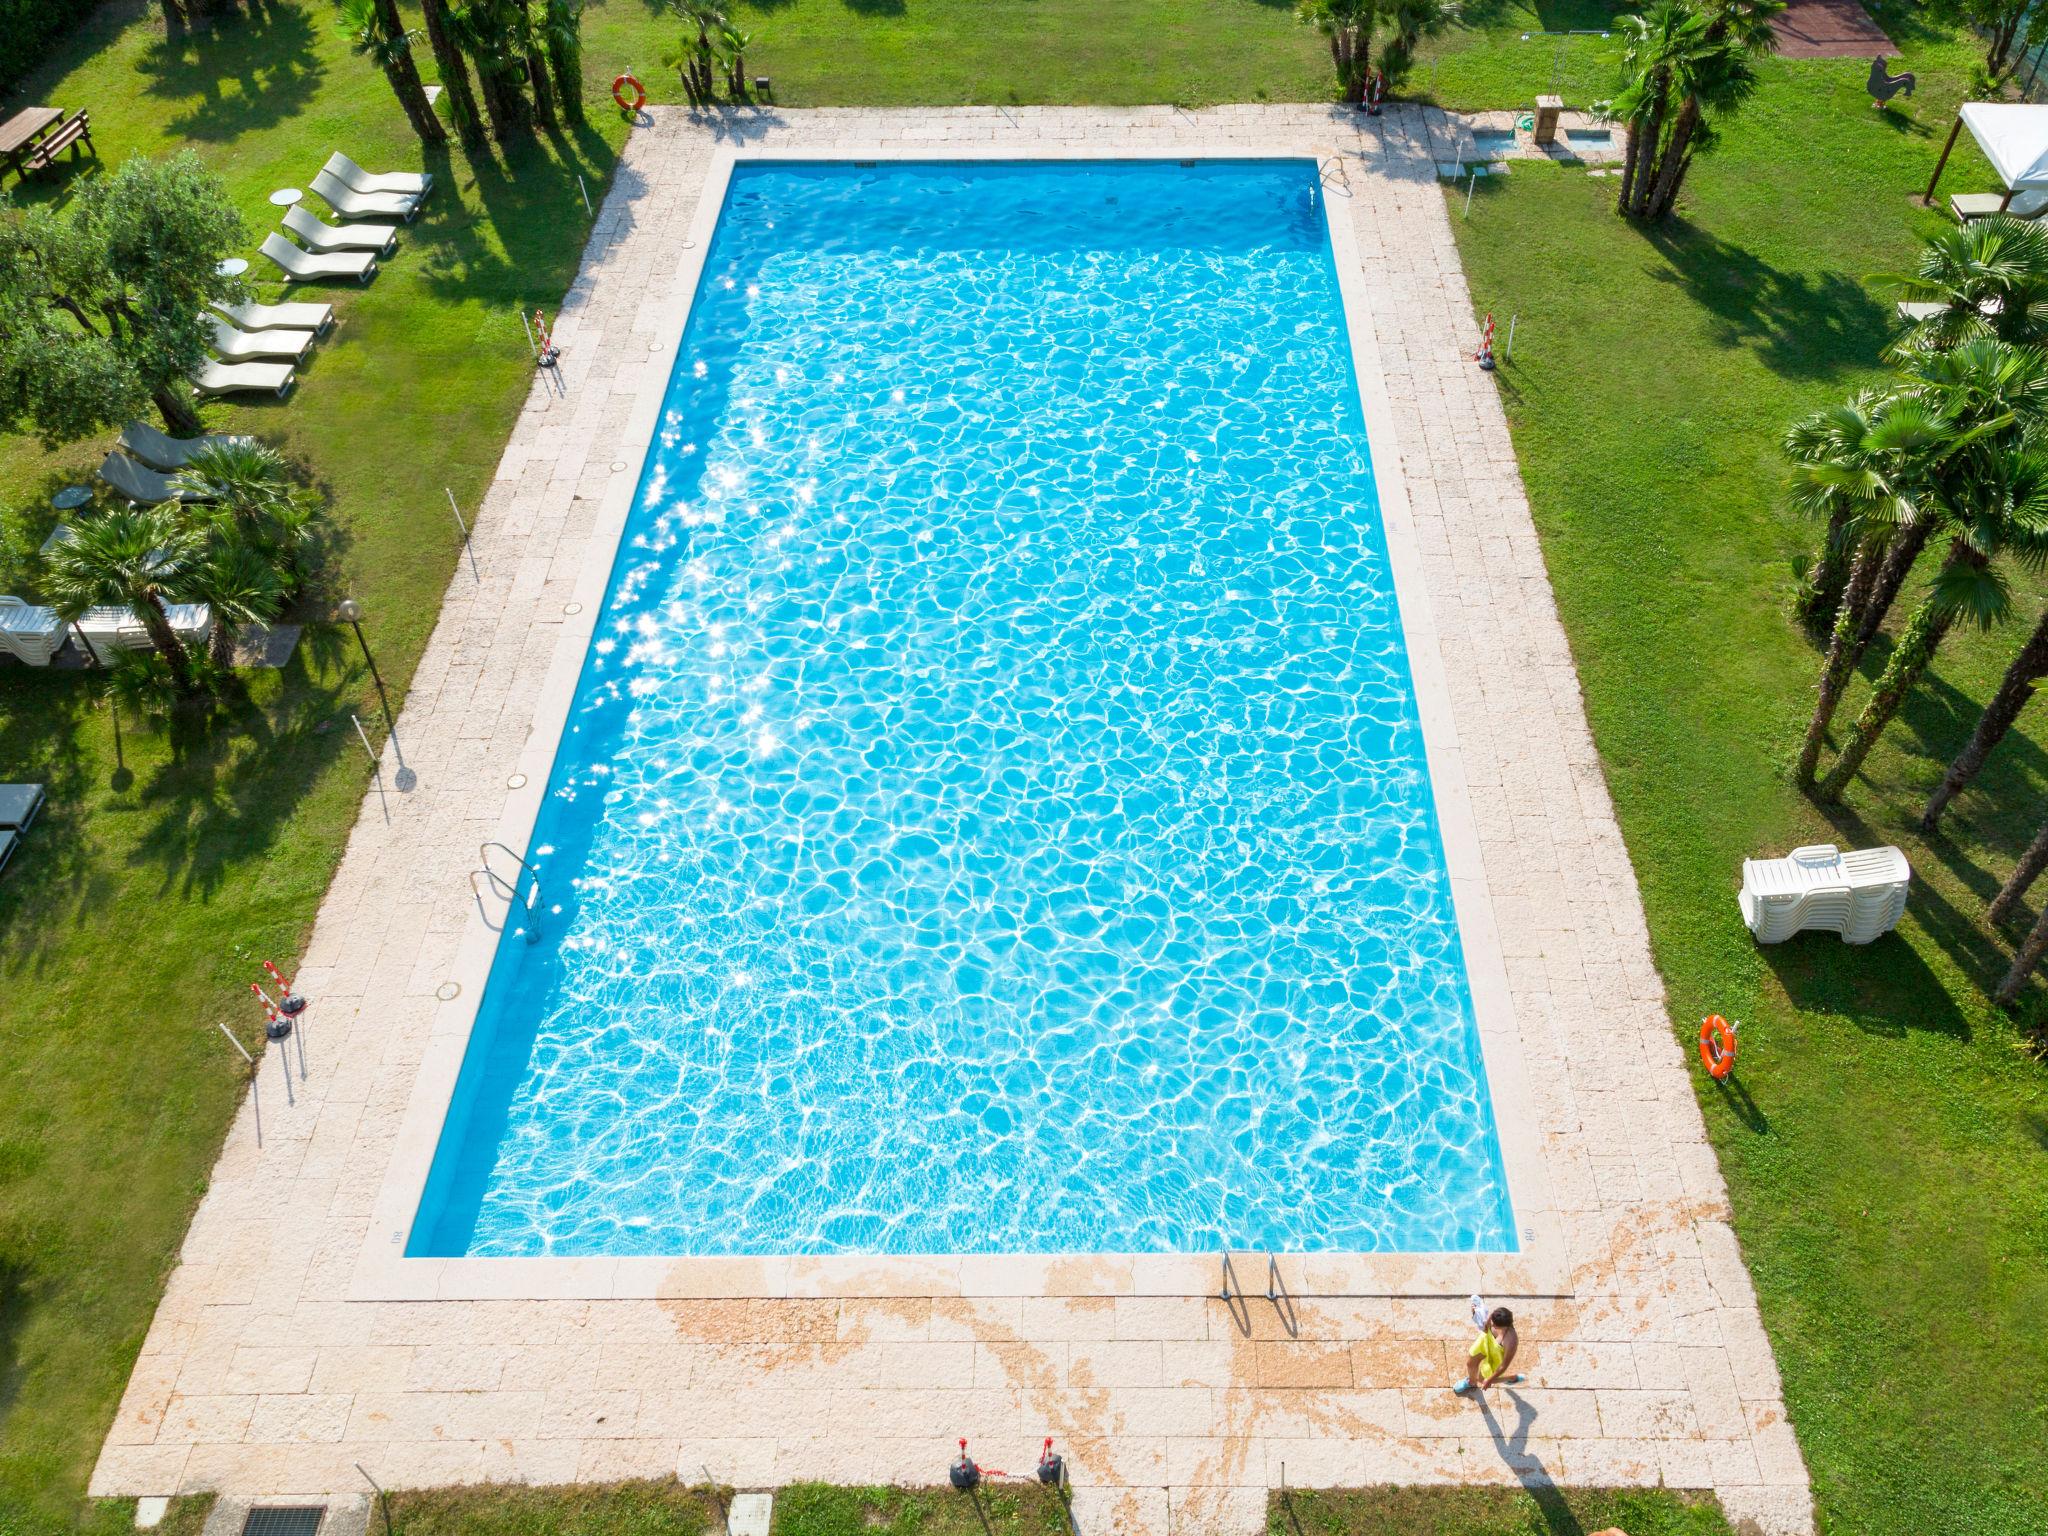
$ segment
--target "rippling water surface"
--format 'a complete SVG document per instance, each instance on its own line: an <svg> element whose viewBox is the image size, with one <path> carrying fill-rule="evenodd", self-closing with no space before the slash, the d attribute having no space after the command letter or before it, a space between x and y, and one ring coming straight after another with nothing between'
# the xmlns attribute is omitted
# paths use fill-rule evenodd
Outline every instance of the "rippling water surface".
<svg viewBox="0 0 2048 1536"><path fill-rule="evenodd" d="M408 1251L484 1255L1501 1249L1515 1246L1319 194L1308 162L752 167L736 172L533 839L546 904L538 943L502 942Z"/></svg>

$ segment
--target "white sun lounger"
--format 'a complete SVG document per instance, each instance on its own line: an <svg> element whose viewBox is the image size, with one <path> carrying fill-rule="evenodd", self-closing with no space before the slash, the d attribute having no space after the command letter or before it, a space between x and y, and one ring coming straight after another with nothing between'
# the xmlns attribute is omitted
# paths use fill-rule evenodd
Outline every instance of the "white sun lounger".
<svg viewBox="0 0 2048 1536"><path fill-rule="evenodd" d="M195 490L179 488L169 476L141 465L122 452L109 452L97 471L98 477L128 501L142 505L152 505L173 501L198 501L209 499Z"/></svg>
<svg viewBox="0 0 2048 1536"><path fill-rule="evenodd" d="M0 595L0 648L28 665L45 667L66 642L66 628L54 609L32 605L17 597Z"/></svg>
<svg viewBox="0 0 2048 1536"><path fill-rule="evenodd" d="M2032 219L2048 208L2048 191L2028 190L2014 194L2009 205L2003 206L2006 197L2001 193L1974 193L1952 194L1949 200L1952 213L1962 222L2004 214L2013 218Z"/></svg>
<svg viewBox="0 0 2048 1536"><path fill-rule="evenodd" d="M237 392L269 392L282 399L295 381L295 370L290 364L253 362L223 363L208 360L188 376L196 391L202 398Z"/></svg>
<svg viewBox="0 0 2048 1536"><path fill-rule="evenodd" d="M322 254L340 251L367 251L388 255L395 248L397 229L394 225L361 223L336 226L326 224L302 206L294 206L286 211L282 221L284 229L296 236L310 250Z"/></svg>
<svg viewBox="0 0 2048 1536"><path fill-rule="evenodd" d="M315 341L315 333L309 330L275 329L250 333L241 332L222 318L210 317L214 348L224 359L281 358L300 360Z"/></svg>
<svg viewBox="0 0 2048 1536"><path fill-rule="evenodd" d="M417 215L420 200L416 195L393 192L366 192L352 188L324 169L311 178L311 189L320 195L337 214L347 217L395 217L410 221Z"/></svg>
<svg viewBox="0 0 2048 1536"><path fill-rule="evenodd" d="M282 270L291 281L298 282L350 277L365 283L376 273L376 259L367 252L351 252L332 254L316 254L294 245L275 232L270 232L262 242L259 250Z"/></svg>
<svg viewBox="0 0 2048 1536"><path fill-rule="evenodd" d="M1895 307L1899 318L1909 324L1916 324L1938 317L1948 309L1947 305L1936 302L1912 301L1899 301Z"/></svg>
<svg viewBox="0 0 2048 1536"><path fill-rule="evenodd" d="M99 607L85 610L75 625L93 659L103 665L115 649L143 650L152 645L148 632L132 611L121 607ZM207 604L166 604L166 614L173 632L188 646L203 645L211 634L212 617Z"/></svg>
<svg viewBox="0 0 2048 1536"><path fill-rule="evenodd" d="M1745 923L1759 943L1776 943L1808 929L1838 932L1847 944L1867 944L1894 928L1904 912L1911 874L1907 859L1896 846L1845 852L1831 844L1796 848L1785 859L1745 860L1739 902Z"/></svg>
<svg viewBox="0 0 2048 1536"><path fill-rule="evenodd" d="M0 827L22 833L28 830L46 800L42 784L0 784Z"/></svg>
<svg viewBox="0 0 2048 1536"><path fill-rule="evenodd" d="M408 172L370 173L343 153L335 152L330 156L323 169L354 190L367 193L397 193L423 198L433 185L433 174Z"/></svg>
<svg viewBox="0 0 2048 1536"><path fill-rule="evenodd" d="M310 330L317 334L323 333L333 324L333 306L327 303L295 302L273 305L250 302L237 305L217 304L213 307L245 330L288 329Z"/></svg>
<svg viewBox="0 0 2048 1536"><path fill-rule="evenodd" d="M207 447L255 443L255 439L246 435L224 434L208 434L189 439L175 439L141 421L133 421L124 426L117 445L134 459L155 470L168 473L181 469L198 453Z"/></svg>

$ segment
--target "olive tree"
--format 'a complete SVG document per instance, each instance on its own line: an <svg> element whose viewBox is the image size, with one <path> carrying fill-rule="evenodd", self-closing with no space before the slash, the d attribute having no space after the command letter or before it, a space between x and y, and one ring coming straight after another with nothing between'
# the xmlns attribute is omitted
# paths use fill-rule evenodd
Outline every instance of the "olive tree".
<svg viewBox="0 0 2048 1536"><path fill-rule="evenodd" d="M189 151L166 160L130 159L111 175L82 182L65 208L0 209L0 432L34 434L51 447L139 416L153 402L171 431L188 436L200 428L182 379L206 357L211 334L205 317L210 303L245 298L243 281L220 274L219 264L247 239L244 223L219 181Z"/></svg>

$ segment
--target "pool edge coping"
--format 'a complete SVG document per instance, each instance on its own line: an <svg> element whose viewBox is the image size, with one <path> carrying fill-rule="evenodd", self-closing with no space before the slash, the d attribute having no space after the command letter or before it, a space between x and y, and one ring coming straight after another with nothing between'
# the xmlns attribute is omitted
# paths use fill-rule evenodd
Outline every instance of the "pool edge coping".
<svg viewBox="0 0 2048 1536"><path fill-rule="evenodd" d="M755 1297L1209 1295L1221 1288L1221 1253L687 1256L537 1258L409 1257L404 1254L500 938L489 914L473 903L447 979L459 986L455 997L439 1000L347 1293L349 1301ZM1521 1249L1512 1253L1320 1253L1275 1255L1280 1284L1297 1296L1570 1295L1564 1228L1551 1195L1444 667L1350 211L1354 194L1325 180L1322 203L1375 485L1501 1162ZM1340 150L1320 148L1305 156L1298 142L1213 150L1012 150L953 144L944 154L888 144L826 153L759 146L716 150L704 181L647 375L627 420L623 462L602 499L560 630L516 770L526 783L508 791L493 836L516 849L530 839L656 429L733 172L742 162L1304 160L1320 166ZM1268 1273L1258 1254L1237 1269L1262 1294ZM596 235L573 282L588 282ZM626 188L615 184L598 226Z"/></svg>

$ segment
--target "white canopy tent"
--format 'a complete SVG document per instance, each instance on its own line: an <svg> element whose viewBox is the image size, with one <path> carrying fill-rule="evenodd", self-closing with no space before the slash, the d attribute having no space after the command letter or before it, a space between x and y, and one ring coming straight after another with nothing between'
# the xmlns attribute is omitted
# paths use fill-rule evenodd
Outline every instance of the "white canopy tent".
<svg viewBox="0 0 2048 1536"><path fill-rule="evenodd" d="M1923 199L1931 205L1938 181L1962 129L1967 127L2006 189L1998 208L2007 209L2019 192L2038 192L2048 199L2048 105L1999 102L1972 102L1962 105Z"/></svg>

